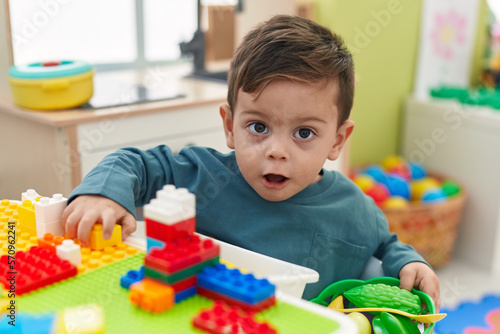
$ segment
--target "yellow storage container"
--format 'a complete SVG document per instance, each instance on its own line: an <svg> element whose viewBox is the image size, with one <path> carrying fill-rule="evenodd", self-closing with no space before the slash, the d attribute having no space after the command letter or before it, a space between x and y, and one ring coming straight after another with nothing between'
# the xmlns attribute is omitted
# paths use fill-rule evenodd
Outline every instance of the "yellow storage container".
<svg viewBox="0 0 500 334"><path fill-rule="evenodd" d="M73 108L83 104L90 100L93 94L93 75L95 71L91 65L87 63L79 61L62 61L58 62L37 63L26 65L16 66L12 66L9 71L9 80L15 104L25 108L40 110L53 110Z"/></svg>

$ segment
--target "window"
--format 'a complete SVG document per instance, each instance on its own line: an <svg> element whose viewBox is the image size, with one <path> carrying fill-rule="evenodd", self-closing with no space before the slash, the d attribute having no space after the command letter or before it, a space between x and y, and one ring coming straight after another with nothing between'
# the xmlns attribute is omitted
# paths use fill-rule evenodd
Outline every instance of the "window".
<svg viewBox="0 0 500 334"><path fill-rule="evenodd" d="M105 70L123 68L143 67L156 63L167 63L180 59L179 42L190 40L197 27L197 0L108 0L104 1L94 0L10 0L10 9L14 59L15 65L49 60L76 59L86 61L95 65L98 70Z"/></svg>

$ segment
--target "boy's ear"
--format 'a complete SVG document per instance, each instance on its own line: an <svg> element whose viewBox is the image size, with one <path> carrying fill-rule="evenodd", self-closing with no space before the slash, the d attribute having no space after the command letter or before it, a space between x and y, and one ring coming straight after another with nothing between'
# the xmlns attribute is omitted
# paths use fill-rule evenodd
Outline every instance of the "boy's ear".
<svg viewBox="0 0 500 334"><path fill-rule="evenodd" d="M220 105L220 115L222 119L223 123L227 146L231 149L234 149L234 139L233 126L232 111L230 107L227 103L224 103Z"/></svg>
<svg viewBox="0 0 500 334"><path fill-rule="evenodd" d="M328 156L328 160L335 160L339 157L342 150L347 140L350 136L354 128L355 124L352 120L346 120L337 131L334 144Z"/></svg>

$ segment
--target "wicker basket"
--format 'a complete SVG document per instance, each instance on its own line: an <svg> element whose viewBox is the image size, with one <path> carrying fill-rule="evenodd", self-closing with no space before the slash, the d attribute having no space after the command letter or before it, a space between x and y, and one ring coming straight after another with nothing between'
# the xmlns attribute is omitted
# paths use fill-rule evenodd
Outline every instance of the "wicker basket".
<svg viewBox="0 0 500 334"><path fill-rule="evenodd" d="M447 264L451 259L458 230L458 227L466 197L466 191L461 186L461 192L444 202L431 204L421 203L411 203L409 207L402 209L382 209L388 220L390 231L396 233L402 242L412 245L416 250L434 268L438 268ZM429 174L439 180L443 180L443 177Z"/></svg>

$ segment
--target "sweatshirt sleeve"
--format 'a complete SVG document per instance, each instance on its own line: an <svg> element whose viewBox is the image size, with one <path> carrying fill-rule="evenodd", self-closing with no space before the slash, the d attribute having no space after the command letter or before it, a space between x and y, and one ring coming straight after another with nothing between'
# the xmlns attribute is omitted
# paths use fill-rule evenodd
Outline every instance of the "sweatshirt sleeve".
<svg viewBox="0 0 500 334"><path fill-rule="evenodd" d="M385 275L398 278L399 277L399 273L403 266L411 262L422 262L427 264L421 255L417 253L413 247L407 244L400 242L395 234L389 232L388 225L385 215L377 208L377 228L379 240L379 247L374 255L382 261L382 264Z"/></svg>
<svg viewBox="0 0 500 334"><path fill-rule="evenodd" d="M178 165L183 163L181 158L176 158L169 147L163 145L144 151L134 148L128 148L120 149L104 158L98 165L87 174L80 185L74 189L69 198L68 203L78 196L88 194L97 194L110 198L124 207L135 216L135 208L148 203L150 199L155 197L155 193L164 185L168 183L173 183L172 165L176 164Z"/></svg>

